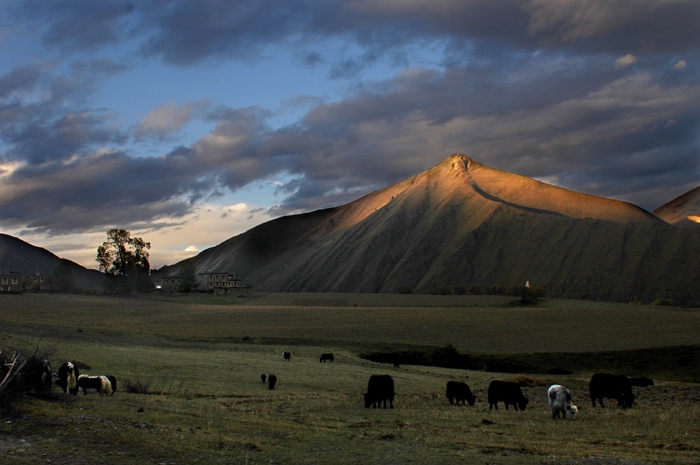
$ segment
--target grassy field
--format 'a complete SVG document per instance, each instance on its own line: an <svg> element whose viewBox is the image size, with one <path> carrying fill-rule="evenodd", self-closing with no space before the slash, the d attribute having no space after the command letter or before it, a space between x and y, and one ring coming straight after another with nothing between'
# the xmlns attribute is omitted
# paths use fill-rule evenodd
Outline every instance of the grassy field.
<svg viewBox="0 0 700 465"><path fill-rule="evenodd" d="M373 463L625 463L699 463L700 452L700 384L680 381L693 379L700 361L684 369L662 355L700 344L700 310L574 301L546 301L533 308L511 307L509 298L492 296L441 296L274 294L237 298L181 297L119 298L27 294L0 298L0 348L50 349L54 369L66 359L90 365L89 374L116 374L121 388L111 399L92 394L70 399L56 392L53 401L27 397L19 417L4 419L0 427L0 463L107 464L269 463L292 464ZM398 369L361 358L360 353L438 347L451 344L462 353L489 353L503 358L537 353L581 362L598 357L613 364L616 354L653 354L661 360L654 372L656 386L641 389L634 409L592 408L586 390L592 372L572 366L573 375L523 375L408 365ZM531 403L525 412L489 410L485 392L490 380L520 378ZM394 410L363 409L362 394L370 374L389 373L395 380L397 395ZM546 400L546 388L554 382L568 386L581 410L577 421L551 420ZM474 407L451 407L444 394L446 380L466 380L478 398ZM278 388L271 392L260 382L260 373L277 374ZM149 394L129 394L122 389L127 381L149 387ZM334 352L335 363L318 363L322 352ZM282 361L281 351L292 351L292 361Z"/></svg>

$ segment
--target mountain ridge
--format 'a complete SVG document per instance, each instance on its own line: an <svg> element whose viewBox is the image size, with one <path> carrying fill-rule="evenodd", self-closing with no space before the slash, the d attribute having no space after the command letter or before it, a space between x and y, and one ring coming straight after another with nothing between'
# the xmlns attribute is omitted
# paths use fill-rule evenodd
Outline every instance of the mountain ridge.
<svg viewBox="0 0 700 465"><path fill-rule="evenodd" d="M396 292L400 286L421 293L436 292L442 288L522 285L526 282L546 288L548 296L625 301L651 301L657 298L673 298L680 302L700 302L700 238L682 219L700 214L700 188L694 189L654 211L659 217L629 203L575 192L484 165L464 155L453 155L428 169L342 206L276 218L207 249L191 259L199 271L233 271L259 291L281 292L300 291L335 292ZM0 270L50 274L61 259L53 253L0 233ZM79 287L90 289L101 287L103 274L70 262ZM157 270L156 275L175 275L183 262Z"/></svg>
<svg viewBox="0 0 700 465"><path fill-rule="evenodd" d="M700 234L700 185L654 210L652 213L671 224L694 232Z"/></svg>
<svg viewBox="0 0 700 465"><path fill-rule="evenodd" d="M416 292L435 292L439 287L505 285L531 283L545 287L552 296L630 300L649 299L672 294L681 301L698 297L700 244L697 239L633 204L571 191L486 166L463 155L452 155L429 169L340 207L274 219L200 253L192 259L198 270L226 270L238 272L253 287L262 291L395 292L398 286L408 286Z"/></svg>
<svg viewBox="0 0 700 465"><path fill-rule="evenodd" d="M86 290L101 289L104 279L104 275L96 270L89 270L70 260L61 258L44 248L35 246L11 235L0 233L0 272L19 272L25 275L32 275L36 273L51 275L58 264L62 262L66 264L74 278L76 287Z"/></svg>

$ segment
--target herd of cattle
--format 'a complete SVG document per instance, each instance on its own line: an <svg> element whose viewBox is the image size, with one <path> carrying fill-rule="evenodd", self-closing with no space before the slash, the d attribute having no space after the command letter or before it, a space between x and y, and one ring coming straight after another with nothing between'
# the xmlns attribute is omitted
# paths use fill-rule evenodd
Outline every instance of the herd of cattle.
<svg viewBox="0 0 700 465"><path fill-rule="evenodd" d="M617 375L597 373L592 376L589 385L590 398L595 409L597 400L601 407L605 407L602 399L607 398L616 399L619 407L624 409L631 408L638 395L633 393L632 386L646 387L654 384L652 380L646 377L638 378L629 378L624 375ZM488 397L489 409L498 409L498 403L503 402L507 411L511 404L515 410L525 410L530 400L523 395L520 385L516 382L495 380L490 383L488 390ZM386 407L388 401L391 409L395 395L394 380L390 375L372 375L369 380L367 391L364 395L366 408ZM570 391L562 385L555 384L548 387L547 396L553 418L575 419L579 408L574 404ZM447 381L446 396L451 404L468 403L471 407L475 404L476 398L467 384L463 382L453 381Z"/></svg>
<svg viewBox="0 0 700 465"><path fill-rule="evenodd" d="M87 394L90 389L93 389L101 395L111 396L117 391L117 382L116 377L111 375L107 376L102 375L98 376L80 375L78 367L73 362L65 362L58 369L56 383L64 393L74 395L83 394ZM44 366L47 366L50 374L50 367L47 362Z"/></svg>
<svg viewBox="0 0 700 465"><path fill-rule="evenodd" d="M117 379L113 376L97 376L81 375L77 366L72 362L65 362L60 367L55 378L52 374L50 366L46 360L41 382L48 385L50 393L53 379L65 394L87 394L91 388L101 395L111 396L117 391ZM633 392L632 386L646 387L654 384L652 380L646 377L632 378L622 375L595 373L589 383L590 398L595 409L597 401L601 407L605 407L603 399L607 398L617 400L617 406L624 409L631 408L638 395ZM530 400L523 395L518 382L493 380L488 387L488 397L489 409L498 409L499 402L503 402L507 411L512 404L515 410L525 410ZM393 408L393 401L395 397L395 387L393 378L389 375L372 375L368 382L367 392L363 394L365 407L382 408ZM579 408L574 404L570 391L562 385L555 384L548 387L547 396L553 418L575 419ZM446 387L446 395L451 405L468 404L473 407L477 399L465 382L448 381ZM277 376L273 374L261 374L261 380L263 384L267 383L270 390L276 389ZM333 354L325 353L320 356L319 362L334 362ZM283 360L291 361L291 352L283 352Z"/></svg>

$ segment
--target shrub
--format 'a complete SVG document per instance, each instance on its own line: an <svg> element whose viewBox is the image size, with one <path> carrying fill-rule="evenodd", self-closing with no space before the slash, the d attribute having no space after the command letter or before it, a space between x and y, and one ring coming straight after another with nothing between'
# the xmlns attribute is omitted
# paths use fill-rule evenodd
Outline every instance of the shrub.
<svg viewBox="0 0 700 465"><path fill-rule="evenodd" d="M475 285L471 285L467 288L467 292L471 295L481 295L483 292L482 288L479 286Z"/></svg>
<svg viewBox="0 0 700 465"><path fill-rule="evenodd" d="M459 363L459 354L456 348L450 344L446 345L446 346L434 349L430 352L428 357L431 365L442 367L456 367Z"/></svg>
<svg viewBox="0 0 700 465"><path fill-rule="evenodd" d="M490 295L504 295L505 293L505 289L503 285L489 285L488 288L487 293Z"/></svg>
<svg viewBox="0 0 700 465"><path fill-rule="evenodd" d="M36 395L50 397L50 367L48 363L48 353L41 353L36 352L29 358L17 351L7 352L0 349L0 416L16 416L19 412L19 406L25 394L32 392ZM44 375L48 374L48 378Z"/></svg>
<svg viewBox="0 0 700 465"><path fill-rule="evenodd" d="M441 286L438 292L441 295L454 295L454 293L452 289L450 287L446 286Z"/></svg>
<svg viewBox="0 0 700 465"><path fill-rule="evenodd" d="M465 295L467 294L467 290L464 286L460 285L456 285L454 289L454 294L457 295Z"/></svg>
<svg viewBox="0 0 700 465"><path fill-rule="evenodd" d="M523 286L513 285L508 287L506 291L507 295L515 297L520 297L519 301L512 303L514 304L527 305L531 305L536 303L539 297L544 296L544 288L536 286Z"/></svg>
<svg viewBox="0 0 700 465"><path fill-rule="evenodd" d="M413 292L412 288L410 286L404 285L400 285L399 287L398 285L397 292L399 294L412 294Z"/></svg>
<svg viewBox="0 0 700 465"><path fill-rule="evenodd" d="M133 382L128 379L124 381L124 390L129 393L135 394L156 395L171 395L178 394L182 389L184 384L184 380L176 380L172 375L164 375L160 377L149 376L144 380L138 378Z"/></svg>

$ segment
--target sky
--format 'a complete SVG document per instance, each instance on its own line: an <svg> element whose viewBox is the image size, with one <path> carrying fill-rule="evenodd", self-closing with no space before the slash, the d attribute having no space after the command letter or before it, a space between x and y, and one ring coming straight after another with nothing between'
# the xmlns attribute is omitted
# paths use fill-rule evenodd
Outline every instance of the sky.
<svg viewBox="0 0 700 465"><path fill-rule="evenodd" d="M580 192L626 201L651 211L700 184L700 3L696 0L308 0L143 0L3 0L0 15L0 230L90 268L97 268L96 251L112 228L125 229L151 243L151 267L173 264L276 217L342 205L427 169L452 154L462 153L484 164Z"/></svg>

